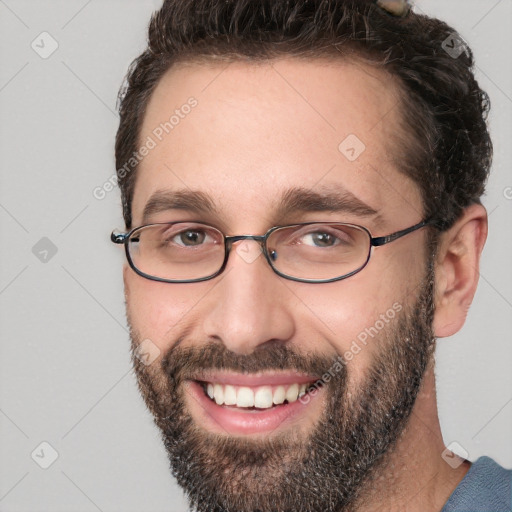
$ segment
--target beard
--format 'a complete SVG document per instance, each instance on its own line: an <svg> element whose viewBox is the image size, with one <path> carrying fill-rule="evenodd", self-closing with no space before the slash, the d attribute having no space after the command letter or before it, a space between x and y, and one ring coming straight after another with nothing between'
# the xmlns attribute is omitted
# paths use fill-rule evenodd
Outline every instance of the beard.
<svg viewBox="0 0 512 512"><path fill-rule="evenodd" d="M179 338L156 364L145 366L136 357L132 357L140 391L160 431L170 462L171 472L185 492L191 509L200 512L345 512L364 502L365 493L383 470L408 422L424 376L435 351L435 338L432 332L434 273L431 259L426 276L419 288L413 304L404 308L378 335L379 347L360 382L352 384L350 380L350 363L339 365L339 354L333 357L299 353L284 344L267 344L248 355L239 355L226 349L222 343L209 343L182 349ZM201 371L229 369L240 373L270 370L288 370L323 376L337 361L339 370L333 379L323 384L324 409L307 434L291 428L264 438L235 437L208 432L194 421L187 408L184 381ZM133 354L143 339L132 326L129 318Z"/></svg>

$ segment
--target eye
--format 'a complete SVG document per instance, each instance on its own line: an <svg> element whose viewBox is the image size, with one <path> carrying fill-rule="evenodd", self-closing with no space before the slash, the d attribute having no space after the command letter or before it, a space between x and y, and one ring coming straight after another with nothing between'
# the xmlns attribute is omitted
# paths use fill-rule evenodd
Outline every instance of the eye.
<svg viewBox="0 0 512 512"><path fill-rule="evenodd" d="M303 242L307 245L312 245L318 247L331 247L336 245L340 242L339 238L331 233L319 231L308 233L302 237Z"/></svg>
<svg viewBox="0 0 512 512"><path fill-rule="evenodd" d="M353 246L359 232L348 226L330 226L322 225L318 226L310 227L304 231L299 231L297 238L298 242L297 243L316 248L329 248L331 247L346 248Z"/></svg>
<svg viewBox="0 0 512 512"><path fill-rule="evenodd" d="M180 246L189 247L193 247L202 245L213 241L213 237L208 234L206 230L202 229L186 229L174 234L167 234L165 237L166 241L174 243Z"/></svg>

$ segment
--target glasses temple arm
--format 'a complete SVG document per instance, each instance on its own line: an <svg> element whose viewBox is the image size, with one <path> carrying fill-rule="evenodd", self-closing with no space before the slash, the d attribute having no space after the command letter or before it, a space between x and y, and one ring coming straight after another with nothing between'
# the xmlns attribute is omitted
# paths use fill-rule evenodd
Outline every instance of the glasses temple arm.
<svg viewBox="0 0 512 512"><path fill-rule="evenodd" d="M384 245L404 236L425 226L433 224L433 219L427 219L415 225L388 235L386 236L371 238L371 246L380 246Z"/></svg>

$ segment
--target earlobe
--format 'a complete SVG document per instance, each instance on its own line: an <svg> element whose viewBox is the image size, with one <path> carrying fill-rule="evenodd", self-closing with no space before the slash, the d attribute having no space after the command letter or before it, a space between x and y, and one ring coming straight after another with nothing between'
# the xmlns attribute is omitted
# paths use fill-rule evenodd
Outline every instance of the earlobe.
<svg viewBox="0 0 512 512"><path fill-rule="evenodd" d="M464 323L478 285L480 256L487 236L487 214L485 208L479 203L466 208L463 214L455 224L440 237L436 265L435 313L433 325L435 337L445 337L453 335L461 329Z"/></svg>

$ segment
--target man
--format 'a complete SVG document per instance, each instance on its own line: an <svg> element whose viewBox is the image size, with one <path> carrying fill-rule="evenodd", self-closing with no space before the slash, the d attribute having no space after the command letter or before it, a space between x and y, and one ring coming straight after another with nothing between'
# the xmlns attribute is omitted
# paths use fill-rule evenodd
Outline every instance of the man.
<svg viewBox="0 0 512 512"><path fill-rule="evenodd" d="M140 390L161 432L175 478L186 492L192 509L203 511L510 511L511 473L485 456L474 463L446 453L437 415L433 356L436 338L449 336L461 329L476 289L480 256L487 234L487 214L480 202L491 161L492 148L486 125L488 99L473 77L471 52L444 22L415 13L404 2L332 1L167 0L150 22L148 48L132 65L121 98L116 160L127 233L112 233L112 241L126 245L124 280L134 362Z"/></svg>

